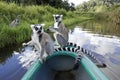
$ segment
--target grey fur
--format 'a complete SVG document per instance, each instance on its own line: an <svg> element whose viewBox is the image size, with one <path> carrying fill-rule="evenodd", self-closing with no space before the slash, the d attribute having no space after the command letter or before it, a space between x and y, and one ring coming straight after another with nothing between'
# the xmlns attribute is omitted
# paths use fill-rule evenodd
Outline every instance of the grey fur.
<svg viewBox="0 0 120 80"><path fill-rule="evenodd" d="M40 59L42 59L45 52L48 54L46 55L49 55L53 53L54 49L54 43L52 39L49 35L50 34L45 33L43 28L44 24L39 24L35 25L31 25L31 26L33 33L31 37L31 41L30 41L27 43L23 43L23 45L25 45L34 46L37 51L38 51L40 55Z"/></svg>
<svg viewBox="0 0 120 80"><path fill-rule="evenodd" d="M10 24L11 27L15 27L20 23L20 19L21 15L18 15Z"/></svg>
<svg viewBox="0 0 120 80"><path fill-rule="evenodd" d="M69 38L68 33L68 31L66 27L65 27L63 22L62 21L62 15L53 15L54 17L54 22L55 20L54 25L54 27L50 27L49 29L54 32L55 32L54 35L55 41L56 39L57 43L59 43L60 46L63 46L67 44Z"/></svg>

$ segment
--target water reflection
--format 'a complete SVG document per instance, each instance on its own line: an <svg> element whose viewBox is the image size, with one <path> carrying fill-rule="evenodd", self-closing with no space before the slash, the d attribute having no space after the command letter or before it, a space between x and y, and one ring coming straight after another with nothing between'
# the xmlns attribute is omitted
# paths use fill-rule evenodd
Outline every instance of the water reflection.
<svg viewBox="0 0 120 80"><path fill-rule="evenodd" d="M69 41L72 42L76 43L82 47L90 51L100 60L105 62L108 66L107 68L101 69L111 80L119 80L120 72L119 73L120 69L119 66L120 68L120 38L116 36L115 35L113 39L113 37L109 37L109 38L106 36L107 37L103 36L99 36L99 34L91 33L88 31L83 31L82 28L73 28L75 29L71 31L69 37L70 35L70 37Z"/></svg>
<svg viewBox="0 0 120 80"><path fill-rule="evenodd" d="M30 47L26 47L24 52L21 53L16 51L13 52L12 57L10 57L7 59L6 60L4 63L5 64L0 64L0 80L20 80L23 75L24 75L28 68L30 68L30 67L33 63L38 57L36 53L35 55L35 52L31 50L33 49Z"/></svg>
<svg viewBox="0 0 120 80"><path fill-rule="evenodd" d="M104 29L104 31L103 31L102 27L97 24L99 26L95 28L94 29L94 25L92 23L92 28L88 27L87 29L88 24L87 24L81 28L80 27L80 26L75 28L71 30L70 29L69 36L69 42L77 43L77 44L86 49L92 52L98 59L107 63L108 68L101 68L102 71L112 80L119 80L120 78L120 67L120 39L119 37L112 34L112 33L116 32L115 31L110 28L110 30L107 28L106 29L108 32L102 35L102 32L100 32L100 31L106 32ZM20 53L19 51L14 51L13 53L13 50L9 51L9 55L7 51L6 53L5 51L0 53L0 80L20 80L20 78L24 75L27 70L33 63L38 57L38 53L37 55L34 51L33 52L31 47L26 47L24 52ZM117 34L118 36L119 30L117 27L118 31L116 31ZM114 32L110 33L109 32L109 31L114 31ZM96 30L96 31L90 31L92 30ZM101 30L97 31L99 29Z"/></svg>
<svg viewBox="0 0 120 80"><path fill-rule="evenodd" d="M2 64L6 64L6 60L9 58L11 58L13 54L12 54L14 49L16 48L14 47L15 48L12 47L10 48L0 49L0 63Z"/></svg>
<svg viewBox="0 0 120 80"><path fill-rule="evenodd" d="M113 35L118 36L120 37L120 25L116 25L112 23L104 22L101 21L97 22L93 21L93 23L91 20L90 22L86 22L81 24L83 26L80 26L84 29L86 29L98 34L105 34L101 36L108 35L110 38L111 34L113 38L115 36Z"/></svg>
<svg viewBox="0 0 120 80"><path fill-rule="evenodd" d="M20 52L15 52L13 53L18 55L18 54L20 55L16 58L20 61L17 63L21 64L21 67L28 69L34 62L34 60L35 62L37 58L38 60L38 55L34 50L33 52L32 47L27 47L26 46L25 51L20 54L18 53Z"/></svg>

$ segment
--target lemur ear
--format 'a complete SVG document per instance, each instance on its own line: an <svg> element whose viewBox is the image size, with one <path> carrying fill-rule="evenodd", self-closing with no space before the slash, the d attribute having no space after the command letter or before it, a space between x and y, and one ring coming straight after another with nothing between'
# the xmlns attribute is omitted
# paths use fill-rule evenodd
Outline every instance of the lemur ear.
<svg viewBox="0 0 120 80"><path fill-rule="evenodd" d="M62 17L63 17L63 15L59 15Z"/></svg>
<svg viewBox="0 0 120 80"><path fill-rule="evenodd" d="M46 24L41 24L42 27L46 26L44 25Z"/></svg>
<svg viewBox="0 0 120 80"><path fill-rule="evenodd" d="M55 17L55 14L53 14L53 17Z"/></svg>
<svg viewBox="0 0 120 80"><path fill-rule="evenodd" d="M34 26L36 26L32 24L29 26L33 29Z"/></svg>

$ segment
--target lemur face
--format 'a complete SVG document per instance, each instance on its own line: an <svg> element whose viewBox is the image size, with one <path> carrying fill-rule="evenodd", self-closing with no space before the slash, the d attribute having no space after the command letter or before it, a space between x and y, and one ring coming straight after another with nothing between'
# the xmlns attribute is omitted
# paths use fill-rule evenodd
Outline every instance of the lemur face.
<svg viewBox="0 0 120 80"><path fill-rule="evenodd" d="M31 25L31 28L34 34L35 33L40 34L44 32L43 26L44 28L45 24L33 24L35 25Z"/></svg>
<svg viewBox="0 0 120 80"><path fill-rule="evenodd" d="M62 16L64 15L53 15L54 19L55 22L59 22L62 21Z"/></svg>

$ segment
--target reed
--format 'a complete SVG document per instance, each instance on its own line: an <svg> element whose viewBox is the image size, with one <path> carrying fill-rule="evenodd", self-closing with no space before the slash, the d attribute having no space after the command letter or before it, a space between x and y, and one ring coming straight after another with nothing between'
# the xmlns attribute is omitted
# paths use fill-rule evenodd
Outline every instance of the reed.
<svg viewBox="0 0 120 80"><path fill-rule="evenodd" d="M53 26L54 21L53 20L53 16L51 15L56 14L62 14L64 15L63 20L64 24L69 27L71 25L72 25L76 24L85 20L86 20L90 19L85 17L80 17L79 14L74 13L76 12L67 11L63 9L59 9L59 10L49 6L34 6L36 5L28 6L19 6L13 3L9 4L8 4L4 2L0 2L0 48L2 48L9 45L17 45L22 43L23 42L30 40L31 32L30 24L37 24L44 23L46 24L45 28L46 30L49 26ZM13 20L18 16L16 15L21 15L20 24L15 27L10 27L9 25L12 21Z"/></svg>

